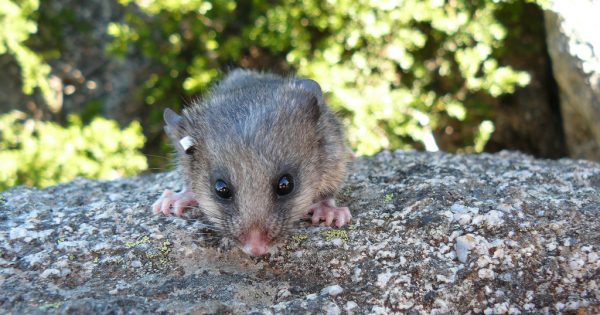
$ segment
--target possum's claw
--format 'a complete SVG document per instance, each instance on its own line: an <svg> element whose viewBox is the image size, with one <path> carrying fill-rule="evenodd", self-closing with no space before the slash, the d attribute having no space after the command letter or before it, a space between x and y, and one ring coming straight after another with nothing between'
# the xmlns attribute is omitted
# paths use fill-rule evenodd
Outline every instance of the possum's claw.
<svg viewBox="0 0 600 315"><path fill-rule="evenodd" d="M317 224L322 221L324 221L326 226L332 226L335 220L335 226L339 228L350 222L352 217L348 207L337 207L333 198L329 198L317 203L313 204L310 209L309 214L312 214L311 220L313 224Z"/></svg>
<svg viewBox="0 0 600 315"><path fill-rule="evenodd" d="M161 212L165 215L169 215L172 211L176 216L181 216L186 207L197 206L198 204L193 195L190 191L185 190L179 193L174 193L169 190L165 190L162 195L153 205L153 211L157 214Z"/></svg>

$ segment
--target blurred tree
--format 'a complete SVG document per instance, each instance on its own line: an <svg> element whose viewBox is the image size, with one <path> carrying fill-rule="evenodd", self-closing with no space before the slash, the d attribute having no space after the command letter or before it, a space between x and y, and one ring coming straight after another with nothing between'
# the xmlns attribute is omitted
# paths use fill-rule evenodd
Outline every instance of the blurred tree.
<svg viewBox="0 0 600 315"><path fill-rule="evenodd" d="M39 6L39 0L21 0L17 1L7 0L0 0L0 55L7 53L13 55L21 69L21 77L23 81L22 89L25 94L31 95L35 88L39 88L46 102L52 111L58 111L60 106L59 100L55 97L50 88L49 76L51 68L41 60L40 56L29 48L25 43L28 40L29 36L37 31L37 24L34 20L34 14Z"/></svg>
<svg viewBox="0 0 600 315"><path fill-rule="evenodd" d="M330 103L344 119L352 147L360 154L372 154L384 148L411 148L437 150L450 132L452 145L442 146L458 152L481 152L494 129L492 105L496 99L528 84L531 75L502 64L508 30L498 17L499 12L510 12L513 4L543 1L511 0L421 0L307 1L289 0L216 1L202 0L117 0L122 6L117 22L110 23L106 31L113 39L106 50L112 58L143 59L145 82L141 94L148 111L130 110L139 105L123 104L123 112L137 112L147 135L146 152L151 152L158 147L167 152L166 139L162 134L162 112L165 107L176 108L196 95L202 93L228 69L240 66L287 73L292 72L317 80L322 86ZM21 68L25 94L38 87L47 96L49 68L25 43L36 31L36 22L65 21L52 26L79 30L80 19L61 19L60 13L51 19L36 18L39 0L0 0L0 53L12 54ZM22 137L18 145L10 135L20 133L41 142L43 132L23 132L25 125L56 130L53 134L59 138L74 130L82 132L96 123L89 111L80 113L92 123L87 127L73 117L70 126L63 127L50 123L33 122L22 125L26 118L10 114L2 118L8 125L2 125L1 145L12 150L12 161L26 161L16 154L36 154L36 146L26 146ZM8 179L20 166L16 165L4 173L5 182L44 185L76 176L59 167L50 167L52 175L40 175L45 168L30 163L29 169L20 169L17 179ZM134 152L141 145L135 141L114 151L110 145L99 145L103 152L124 152L141 163L137 168L131 165L119 169L119 163L108 164L113 171L106 169L92 171L87 167L76 167L77 175L107 178L111 174L130 174L146 167ZM126 136L119 134L117 125L104 121L108 135L115 139L141 138L137 126ZM95 163L104 159L104 155L82 148L72 160L90 156ZM93 117L101 112L103 98L97 94L93 101ZM166 163L162 160L151 166L165 167ZM46 180L25 179L39 175ZM59 177L60 172L70 173L67 177ZM51 151L59 158L59 149Z"/></svg>
<svg viewBox="0 0 600 315"><path fill-rule="evenodd" d="M102 179L112 179L120 176L136 174L147 167L145 157L137 151L145 144L139 123L133 123L124 130L119 129L116 122L97 117L90 123L84 126L76 116L70 116L70 124L66 128L51 122L42 122L27 118L23 112L14 111L0 116L0 160L2 164L0 171L0 191L12 186L23 184L31 186L45 187L57 183L71 180L78 176Z"/></svg>
<svg viewBox="0 0 600 315"><path fill-rule="evenodd" d="M345 118L350 142L358 154L373 154L384 148L404 148L413 147L438 150L434 131L452 123L460 136L459 150L481 152L493 129L488 100L513 91L529 82L529 75L500 64L497 52L508 32L494 15L502 6L516 1L426 0L383 1L315 0L302 1L288 0L274 1L256 0L248 2L192 0L186 1L120 0L125 5L137 5L146 15L130 14L126 23L110 25L110 32L115 38L110 51L121 55L140 52L156 60L163 67L147 80L146 102L159 108L176 104L180 95L193 95L203 91L220 76L220 71L229 65L240 64L257 67L247 59L261 55L272 61L282 57L298 74L316 79L328 94L330 103Z"/></svg>
<svg viewBox="0 0 600 315"><path fill-rule="evenodd" d="M140 124L135 122L122 130L115 122L100 118L93 118L84 126L78 116L70 115L69 125L65 127L51 122L44 122L30 118L22 112L14 111L0 116L0 160L3 164L0 168L0 191L12 186L23 184L42 187L70 180L78 176L102 179L114 178L118 176L135 174L147 168L146 158L139 152L145 141ZM52 113L58 113L61 109L60 95L63 91L52 91L50 75L51 68L38 53L32 50L27 44L30 36L38 31L36 15L39 5L39 0L0 0L0 55L8 54L13 57L21 71L22 92L30 96L38 88L48 108Z"/></svg>

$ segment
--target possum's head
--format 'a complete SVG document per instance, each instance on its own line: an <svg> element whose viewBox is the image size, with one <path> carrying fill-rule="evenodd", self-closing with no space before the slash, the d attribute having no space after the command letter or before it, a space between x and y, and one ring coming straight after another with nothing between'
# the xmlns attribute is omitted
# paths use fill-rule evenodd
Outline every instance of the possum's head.
<svg viewBox="0 0 600 315"><path fill-rule="evenodd" d="M320 104L320 96L299 84L289 83L281 86L262 86L239 90L226 94L213 95L201 104L196 104L184 110L183 115L179 116L169 109L165 111L166 130L179 150L179 163L189 189L194 193L200 208L215 225L225 234L236 240L247 254L254 256L266 254L271 246L287 234L292 224L306 214L315 198L320 179L318 170L321 157L322 138ZM312 80L304 84L313 84Z"/></svg>

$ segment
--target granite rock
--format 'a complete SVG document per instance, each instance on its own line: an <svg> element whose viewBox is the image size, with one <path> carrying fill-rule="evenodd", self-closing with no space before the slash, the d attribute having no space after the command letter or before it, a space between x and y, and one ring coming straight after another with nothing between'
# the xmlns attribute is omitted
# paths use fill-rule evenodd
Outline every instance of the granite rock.
<svg viewBox="0 0 600 315"><path fill-rule="evenodd" d="M508 314L579 311L600 313L600 163L571 160L537 160L522 154L508 152L478 155L459 155L397 151L381 153L372 158L360 158L353 163L349 177L338 198L338 204L349 205L354 215L352 224L342 229L335 229L299 222L291 237L265 257L253 258L246 255L232 242L213 233L200 213L192 211L180 218L151 214L150 206L164 188L181 189L181 182L175 173L151 174L111 181L78 180L42 190L20 187L0 193L0 305L0 313L133 313L345 313L399 313L424 314L463 313Z"/></svg>
<svg viewBox="0 0 600 315"><path fill-rule="evenodd" d="M551 7L545 13L545 19L548 49L552 62L553 72L559 88L561 112L569 156L576 158L582 158L600 161L600 95L600 38L598 34L600 23L598 16L600 12L600 2L591 0L552 1Z"/></svg>

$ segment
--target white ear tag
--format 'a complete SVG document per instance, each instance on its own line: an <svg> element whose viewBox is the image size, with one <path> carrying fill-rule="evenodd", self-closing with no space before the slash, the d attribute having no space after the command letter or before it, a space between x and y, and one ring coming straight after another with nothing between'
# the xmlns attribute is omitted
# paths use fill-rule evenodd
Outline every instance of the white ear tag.
<svg viewBox="0 0 600 315"><path fill-rule="evenodd" d="M186 154L190 154L194 144L193 139L189 136L185 136L187 137L182 138L179 142L183 149Z"/></svg>

